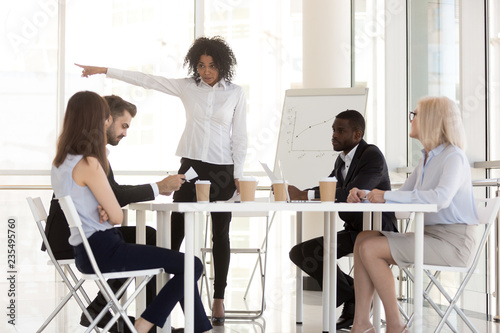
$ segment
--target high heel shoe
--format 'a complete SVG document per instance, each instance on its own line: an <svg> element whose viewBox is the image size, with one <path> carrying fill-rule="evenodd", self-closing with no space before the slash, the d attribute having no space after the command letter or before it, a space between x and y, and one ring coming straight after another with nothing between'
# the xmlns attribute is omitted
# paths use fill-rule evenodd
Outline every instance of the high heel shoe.
<svg viewBox="0 0 500 333"><path fill-rule="evenodd" d="M364 333L368 333L372 331L374 332L375 331L374 327L370 327L372 328L367 329L364 331L362 332Z"/></svg>
<svg viewBox="0 0 500 333"><path fill-rule="evenodd" d="M221 317L216 317L212 315L211 321L213 326L223 326L225 321L225 314ZM223 304L223 309L225 313L225 309L224 305Z"/></svg>
<svg viewBox="0 0 500 333"><path fill-rule="evenodd" d="M402 333L409 333L410 332L408 327L409 326L405 325L402 331Z"/></svg>

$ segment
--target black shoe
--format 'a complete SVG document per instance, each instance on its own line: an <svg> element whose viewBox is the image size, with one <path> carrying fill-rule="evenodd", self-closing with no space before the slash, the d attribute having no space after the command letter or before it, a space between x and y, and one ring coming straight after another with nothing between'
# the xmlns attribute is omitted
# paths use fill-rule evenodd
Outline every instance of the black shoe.
<svg viewBox="0 0 500 333"><path fill-rule="evenodd" d="M341 314L339 318L336 323L336 328L339 329L347 328L351 326L352 326L354 317L355 307L354 299L353 299L344 303L343 309Z"/></svg>
<svg viewBox="0 0 500 333"><path fill-rule="evenodd" d="M213 326L224 326L225 320L225 315L224 313L223 317L216 317L212 316L211 321ZM223 304L223 306L225 312L225 308Z"/></svg>
<svg viewBox="0 0 500 333"><path fill-rule="evenodd" d="M109 332L116 333L127 333L131 332L127 324L123 320L123 318L119 318L117 322L110 328ZM106 315L101 319L97 325L100 328L104 328L106 325L113 317L109 311L108 311ZM90 315L93 319L97 317L100 311L93 306L89 306L87 309ZM84 312L82 313L80 323L80 325L86 327L90 326L90 323ZM130 321L134 324L136 318L129 316ZM121 332L118 327L122 325L123 329Z"/></svg>
<svg viewBox="0 0 500 333"><path fill-rule="evenodd" d="M172 326L171 331L173 333L184 333L184 328L173 328Z"/></svg>

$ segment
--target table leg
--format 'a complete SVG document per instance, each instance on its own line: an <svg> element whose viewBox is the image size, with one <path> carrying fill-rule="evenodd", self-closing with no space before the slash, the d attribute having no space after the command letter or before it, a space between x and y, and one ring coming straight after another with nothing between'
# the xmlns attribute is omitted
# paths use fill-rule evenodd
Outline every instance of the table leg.
<svg viewBox="0 0 500 333"><path fill-rule="evenodd" d="M500 254L499 250L500 246L500 213L497 219L496 223L495 250L495 260L496 264L495 277L495 281L496 303L496 316L494 316L494 322L500 322ZM496 190L496 197L500 196L500 190Z"/></svg>
<svg viewBox="0 0 500 333"><path fill-rule="evenodd" d="M184 282L184 303L185 325L184 331L187 333L194 333L194 257L194 234L195 212L187 212L184 214L185 226L185 266L184 273L185 271Z"/></svg>
<svg viewBox="0 0 500 333"><path fill-rule="evenodd" d="M300 268L296 265L296 324L303 324L303 285L302 272ZM302 241L302 219L303 215L302 212L296 212L296 244L300 244Z"/></svg>
<svg viewBox="0 0 500 333"><path fill-rule="evenodd" d="M337 282L337 271L336 267L337 263L337 230L336 219L337 213L335 212L328 213L330 220L330 226L329 230L330 234L330 239L329 243L324 243L329 245L329 251L330 255L329 262L329 294L330 292L329 301L329 316L330 320L329 325L329 332L336 332L336 320Z"/></svg>
<svg viewBox="0 0 500 333"><path fill-rule="evenodd" d="M157 246L166 248L171 249L170 232L170 212L157 211ZM170 277L168 273L162 273L157 276L156 287L157 285L157 294L168 281ZM166 322L162 328L157 328L158 333L171 333L171 315L169 315Z"/></svg>
<svg viewBox="0 0 500 333"><path fill-rule="evenodd" d="M373 300L373 323L375 330L377 333L381 331L381 304L380 299L377 292L375 292ZM373 230L378 230L378 231L382 230L382 213L380 212L374 212L373 215Z"/></svg>
<svg viewBox="0 0 500 333"><path fill-rule="evenodd" d="M146 222L146 211L140 210L136 210L136 244L145 244L146 242L145 234ZM142 290L136 298L136 315L142 314L146 308L146 295L145 290ZM139 284L142 282L143 278L138 277L136 283Z"/></svg>
<svg viewBox="0 0 500 333"><path fill-rule="evenodd" d="M330 213L326 212L324 214L324 244L323 267L323 291L322 295L323 315L323 332L328 332L329 328L330 310L329 312L330 296L330 275L329 268L331 255L330 254L330 241L331 237L330 232L331 227L330 218ZM330 320L334 320L337 318L333 318Z"/></svg>
<svg viewBox="0 0 500 333"><path fill-rule="evenodd" d="M418 213L418 211L415 215L415 266L414 305L414 313L413 332L418 333L422 332L423 300L423 248L424 228L424 224L423 213Z"/></svg>

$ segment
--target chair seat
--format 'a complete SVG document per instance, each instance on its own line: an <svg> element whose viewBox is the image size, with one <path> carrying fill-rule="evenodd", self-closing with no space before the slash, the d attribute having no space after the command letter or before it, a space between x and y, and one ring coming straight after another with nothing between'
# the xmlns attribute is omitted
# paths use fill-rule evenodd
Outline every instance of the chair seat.
<svg viewBox="0 0 500 333"><path fill-rule="evenodd" d="M262 253L260 254L265 253L265 250L258 248L231 248L230 251L230 253L251 253L253 254ZM213 253L212 248L201 248L201 252L208 253Z"/></svg>
<svg viewBox="0 0 500 333"><path fill-rule="evenodd" d="M113 272L101 273L105 279L111 279L126 278L142 276L154 275L164 273L164 268L154 268L156 269L141 270L125 271L117 272ZM82 277L89 280L99 280L98 274L88 274L82 273Z"/></svg>
<svg viewBox="0 0 500 333"><path fill-rule="evenodd" d="M423 265L423 269L425 270L440 271L448 271L453 272L466 273L469 271L470 267L464 267L448 266L428 265Z"/></svg>
<svg viewBox="0 0 500 333"><path fill-rule="evenodd" d="M75 260L73 259L64 259L60 260L57 260L57 262L61 265L70 265L75 264ZM48 264L53 264L52 261L49 261Z"/></svg>

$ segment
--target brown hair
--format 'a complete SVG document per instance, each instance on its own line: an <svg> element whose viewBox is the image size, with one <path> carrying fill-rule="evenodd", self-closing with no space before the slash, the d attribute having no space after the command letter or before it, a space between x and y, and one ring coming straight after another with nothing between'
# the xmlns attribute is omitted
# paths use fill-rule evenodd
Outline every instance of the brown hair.
<svg viewBox="0 0 500 333"><path fill-rule="evenodd" d="M69 100L64 118L62 131L58 139L56 155L53 162L54 166L59 167L64 161L68 154L77 155L83 155L83 159L87 162L87 157L92 156L98 159L107 175L109 171L109 164L107 160L106 145L105 120L110 116L110 110L108 105L104 98L93 92L87 91L84 91L75 93Z"/></svg>
<svg viewBox="0 0 500 333"><path fill-rule="evenodd" d="M130 113L131 117L135 117L137 113L137 109L135 105L131 103L126 101L120 97L115 95L111 95L107 96L104 96L104 98L108 104L110 108L111 115L113 118L113 120L117 118L118 117L122 116L125 110Z"/></svg>

